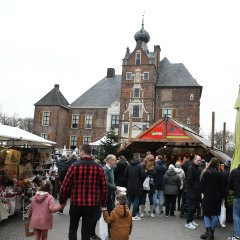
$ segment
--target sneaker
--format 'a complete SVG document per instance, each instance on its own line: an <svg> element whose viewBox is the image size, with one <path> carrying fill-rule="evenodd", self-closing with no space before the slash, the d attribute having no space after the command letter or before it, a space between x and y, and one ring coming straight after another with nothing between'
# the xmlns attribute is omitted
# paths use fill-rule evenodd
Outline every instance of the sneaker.
<svg viewBox="0 0 240 240"><path fill-rule="evenodd" d="M224 224L220 224L222 228L226 228L226 225Z"/></svg>
<svg viewBox="0 0 240 240"><path fill-rule="evenodd" d="M137 216L133 217L132 218L133 221L137 221L141 220L141 217Z"/></svg>
<svg viewBox="0 0 240 240"><path fill-rule="evenodd" d="M170 216L166 214L165 217L169 217Z"/></svg>
<svg viewBox="0 0 240 240"><path fill-rule="evenodd" d="M185 225L186 228L194 230L195 229L197 228L191 223L189 223Z"/></svg>
<svg viewBox="0 0 240 240"><path fill-rule="evenodd" d="M142 219L144 217L144 213L141 213L140 216Z"/></svg>
<svg viewBox="0 0 240 240"><path fill-rule="evenodd" d="M240 235L239 237L237 236L231 236L233 237L229 237L228 240L239 240L240 239Z"/></svg>
<svg viewBox="0 0 240 240"><path fill-rule="evenodd" d="M151 213L151 218L154 218L155 217L154 213Z"/></svg>
<svg viewBox="0 0 240 240"><path fill-rule="evenodd" d="M196 227L196 228L199 227L199 224L195 223L197 222L192 221L192 225Z"/></svg>

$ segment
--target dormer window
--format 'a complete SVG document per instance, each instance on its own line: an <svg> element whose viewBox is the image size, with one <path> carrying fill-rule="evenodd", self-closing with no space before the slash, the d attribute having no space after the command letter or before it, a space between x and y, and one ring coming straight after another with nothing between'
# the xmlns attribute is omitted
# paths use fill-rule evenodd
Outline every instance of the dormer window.
<svg viewBox="0 0 240 240"><path fill-rule="evenodd" d="M141 53L136 53L136 57L135 62L136 65L140 65L141 63Z"/></svg>
<svg viewBox="0 0 240 240"><path fill-rule="evenodd" d="M132 80L132 73L130 72L126 72L126 80Z"/></svg>

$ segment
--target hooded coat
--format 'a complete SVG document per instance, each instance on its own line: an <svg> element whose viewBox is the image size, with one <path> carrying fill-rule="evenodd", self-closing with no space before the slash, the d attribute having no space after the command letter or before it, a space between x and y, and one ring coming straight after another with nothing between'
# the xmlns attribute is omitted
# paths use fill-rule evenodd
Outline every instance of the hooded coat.
<svg viewBox="0 0 240 240"><path fill-rule="evenodd" d="M127 179L128 183L127 186L127 190L128 194L135 195L142 195L143 191L143 183L147 175L142 165L140 165L140 161L136 160L132 160L129 165L126 169L124 174Z"/></svg>
<svg viewBox="0 0 240 240"><path fill-rule="evenodd" d="M109 217L108 211L104 211L103 214L103 215L105 222L111 225L110 232L110 236L111 240L128 240L132 230L132 216L130 211L129 210L127 205L119 205L115 207L115 208L111 213ZM126 215L124 217L124 207L126 211Z"/></svg>
<svg viewBox="0 0 240 240"><path fill-rule="evenodd" d="M163 190L164 194L173 195L178 195L181 184L181 182L180 178L177 173L176 173L174 169L169 169L165 174L163 178Z"/></svg>
<svg viewBox="0 0 240 240"><path fill-rule="evenodd" d="M156 165L156 172L155 181L156 189L159 190L163 190L162 186L164 174L166 173L167 169L164 161L161 160L157 162Z"/></svg>
<svg viewBox="0 0 240 240"><path fill-rule="evenodd" d="M120 160L117 164L116 168L114 169L114 173L115 183L117 186L126 187L127 187L127 179L124 175L126 169L128 165L128 162L125 160Z"/></svg>
<svg viewBox="0 0 240 240"><path fill-rule="evenodd" d="M58 212L62 207L61 205L55 206L54 203L54 199L48 192L38 191L35 196L31 199L32 202L28 211L28 218L30 222L30 227L34 229L36 229L47 230L52 228L52 224L53 222L52 217L52 213Z"/></svg>

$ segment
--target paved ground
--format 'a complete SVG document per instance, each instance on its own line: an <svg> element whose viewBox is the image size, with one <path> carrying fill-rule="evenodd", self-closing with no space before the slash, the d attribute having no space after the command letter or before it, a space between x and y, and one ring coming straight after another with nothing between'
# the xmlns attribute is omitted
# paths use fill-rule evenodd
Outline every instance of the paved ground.
<svg viewBox="0 0 240 240"><path fill-rule="evenodd" d="M200 235L204 230L204 226L202 220L198 221L200 223L200 227L195 230L189 230L184 227L185 223L185 219L181 219L177 217L173 219L158 215L156 218L152 219L150 217L146 217L140 221L135 221L133 224L133 230L130 240L162 240L160 239L168 240L173 240L177 239L182 240L189 240L200 239ZM7 220L0 222L0 240L14 240L35 239L33 238L26 238L24 234L24 221L21 220L21 216L17 215L13 216ZM67 213L67 209L65 209L64 215L54 214L54 227L49 233L49 240L67 240L68 229L69 221L69 217ZM231 235L232 231L232 225L228 225L225 229L219 227L216 231L216 239L223 240L227 239L227 236ZM78 234L78 239L81 239L80 230Z"/></svg>

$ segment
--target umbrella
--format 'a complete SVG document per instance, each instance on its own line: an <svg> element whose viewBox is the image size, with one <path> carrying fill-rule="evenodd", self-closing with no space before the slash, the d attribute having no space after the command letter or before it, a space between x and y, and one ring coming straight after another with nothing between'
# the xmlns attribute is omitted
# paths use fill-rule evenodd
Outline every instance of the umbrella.
<svg viewBox="0 0 240 240"><path fill-rule="evenodd" d="M237 113L235 125L235 148L234 152L231 166L231 170L237 168L240 163L240 85L239 88L239 92L238 97L234 106L234 107L237 111Z"/></svg>

